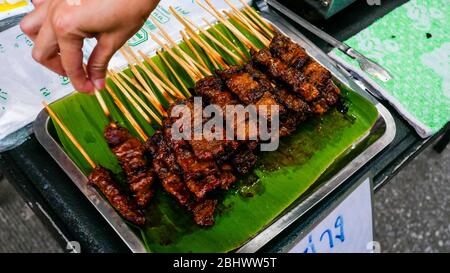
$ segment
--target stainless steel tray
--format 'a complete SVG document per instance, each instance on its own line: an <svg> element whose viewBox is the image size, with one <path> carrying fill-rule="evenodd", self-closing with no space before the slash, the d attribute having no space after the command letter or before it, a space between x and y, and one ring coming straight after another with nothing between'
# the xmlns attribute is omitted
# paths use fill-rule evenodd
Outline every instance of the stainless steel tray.
<svg viewBox="0 0 450 273"><path fill-rule="evenodd" d="M392 142L394 138L396 130L394 121L387 109L356 84L345 71L336 65L328 56L276 13L262 13L266 19L276 26L283 32L305 48L310 55L332 72L335 81L339 82L354 91L364 96L374 104L378 110L379 114L377 121L368 133L353 144L333 165L330 169L337 166L344 166L333 172L326 172L310 190L287 209L272 223L238 249L237 252L255 252L321 201L343 183L367 162ZM146 252L144 245L132 230L120 217L110 205L96 190L87 185L87 178L67 155L54 137L54 129L47 113L43 110L38 116L34 124L34 131L38 140L86 197L96 208L133 252Z"/></svg>

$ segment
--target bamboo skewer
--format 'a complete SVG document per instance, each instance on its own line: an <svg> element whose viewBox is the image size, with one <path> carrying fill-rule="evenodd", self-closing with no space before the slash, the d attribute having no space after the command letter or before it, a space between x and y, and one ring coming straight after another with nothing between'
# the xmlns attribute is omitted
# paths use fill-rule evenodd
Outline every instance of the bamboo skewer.
<svg viewBox="0 0 450 273"><path fill-rule="evenodd" d="M112 97L114 102L116 105L125 116L139 135L144 142L148 140L148 136L145 133L141 127L136 121L128 110L122 103L117 96L113 91L107 84L105 87L110 96Z"/></svg>
<svg viewBox="0 0 450 273"><path fill-rule="evenodd" d="M186 92L189 98L191 95L186 85L185 84L176 72L175 70L167 59L162 52L158 51L157 50L157 54L164 63L169 69Z"/></svg>
<svg viewBox="0 0 450 273"><path fill-rule="evenodd" d="M63 131L72 143L79 151L88 163L93 169L96 168L96 165L93 160L92 160L84 149L72 134L68 129L53 111L47 104L44 100L42 103L50 116L58 125Z"/></svg>
<svg viewBox="0 0 450 273"><path fill-rule="evenodd" d="M168 94L169 92L172 96L176 97L176 93L172 90L158 78L142 63L139 60L134 54L130 54L131 58L123 49L122 53L131 67L135 66L133 63L136 63L136 67L137 66L141 68L147 77L149 77L152 82L161 93L166 99L170 104L174 101L172 97ZM141 77L143 82L147 82L142 77L141 75ZM134 62L133 61L134 58Z"/></svg>
<svg viewBox="0 0 450 273"><path fill-rule="evenodd" d="M209 53L210 51L211 50L207 49L203 42L204 41L199 40L195 35L192 35L192 32L186 29L185 28L186 34L186 35L190 35L188 36L201 47L205 52L209 60L210 60L213 65L215 69L220 69L220 67L221 63L217 61L216 60L213 56L214 55L213 53ZM189 39L188 37L185 38Z"/></svg>
<svg viewBox="0 0 450 273"><path fill-rule="evenodd" d="M242 59L247 61L248 59L248 58L244 52L237 46L226 36L222 33L216 29L214 27L211 23L204 18L201 19L224 40L228 43L228 45L232 47L235 51L237 51L242 58Z"/></svg>
<svg viewBox="0 0 450 273"><path fill-rule="evenodd" d="M147 114L142 108L130 94L123 84L119 82L111 72L108 72L108 75L110 78L122 93L123 93L126 98L141 115L148 123L151 123L151 119L150 118Z"/></svg>
<svg viewBox="0 0 450 273"><path fill-rule="evenodd" d="M185 53L179 46L179 45L174 42L165 30L157 21L150 17L151 21L152 19L153 24L155 24L160 31L161 34L170 44L178 53L190 66L191 64L192 69L194 69L194 68L198 70L193 62L188 58L187 57ZM199 73L199 71L195 71L198 73Z"/></svg>
<svg viewBox="0 0 450 273"><path fill-rule="evenodd" d="M157 38L157 37L150 33L151 38L167 52L189 75L194 81L196 81L202 78L203 76L196 73L195 72L187 63L176 54L175 54L173 50L168 47Z"/></svg>
<svg viewBox="0 0 450 273"><path fill-rule="evenodd" d="M145 111L142 109L142 105L146 104L142 102L144 101L138 103L137 98L139 98L128 85L124 84L124 83L121 79L117 77L117 75L112 72L108 72L108 75L110 78L119 89L124 95L129 102L130 100L130 102L147 122L151 124L153 122L152 121ZM150 109L150 114L151 112L152 114L154 113Z"/></svg>
<svg viewBox="0 0 450 273"><path fill-rule="evenodd" d="M119 108L130 122L144 141L146 141L148 138L143 131L139 125L121 102L116 95L110 88L108 85L104 85L107 91L111 96L112 97L114 102ZM101 106L103 111L108 118L110 122L110 125L114 127L118 125L112 120L109 109L107 108L106 104L98 90L95 90L95 94L98 101Z"/></svg>
<svg viewBox="0 0 450 273"><path fill-rule="evenodd" d="M122 53L128 62L130 66L133 66L133 62L134 63L144 71L144 72L150 79L160 91L165 98L166 98L169 103L171 103L174 101L167 93L167 92L171 94L172 96L177 97L177 96L176 92L169 87L164 83L157 77L155 76L153 72L148 69L138 58L133 52L127 52L131 55L129 57L127 53L125 50L122 50Z"/></svg>
<svg viewBox="0 0 450 273"><path fill-rule="evenodd" d="M151 17L150 18L153 23L157 26L160 31L162 35L169 43L172 47L176 49L189 64L198 69L203 73L206 75L210 75L210 71L209 71L207 66L203 66L197 62L183 50L181 48L176 42L172 40L170 36L165 30L156 20Z"/></svg>
<svg viewBox="0 0 450 273"><path fill-rule="evenodd" d="M244 35L233 25L223 17L211 3L210 1L206 0L205 0L207 4L211 7L212 11L202 3L197 0L194 0L197 4L201 6L202 8L213 16L217 19L229 29L239 40L243 42L246 46L255 50L258 50L258 47L253 43Z"/></svg>
<svg viewBox="0 0 450 273"><path fill-rule="evenodd" d="M265 39L269 38L273 38L271 37L271 33L266 33L267 29L258 25L254 23L250 17L249 17L243 12L237 8L228 0L224 0L232 9L236 15L236 19L242 21L243 25L247 26L250 31L256 31L256 33L260 34L264 37L261 37ZM267 38L266 37L267 34Z"/></svg>
<svg viewBox="0 0 450 273"><path fill-rule="evenodd" d="M121 76L117 73L112 73L113 78L115 78L131 95L152 117L158 124L161 124L161 120L157 114L149 107L125 81L125 80L121 78ZM151 121L148 122L151 123Z"/></svg>
<svg viewBox="0 0 450 273"><path fill-rule="evenodd" d="M145 96L149 99L150 102L157 104L155 105L159 104L158 99L146 81L142 76L135 66L131 65L128 61L129 65L129 67L132 72L134 76L140 84L144 88L145 92L143 93L149 96ZM126 53L121 49L120 50L121 54L125 57Z"/></svg>
<svg viewBox="0 0 450 273"><path fill-rule="evenodd" d="M272 32L276 31L275 30L272 26L263 19L260 14L259 14L243 0L239 0L244 6L245 7L244 11L248 11L249 14L251 14L250 18L252 18L255 22L259 22L269 30Z"/></svg>
<svg viewBox="0 0 450 273"><path fill-rule="evenodd" d="M247 14L240 10L235 6L228 0L224 0L240 18L242 18L244 22L245 23L251 26L255 29L257 29L257 30L268 38L271 39L273 36L274 35L263 26L257 25L257 23L253 22L251 18Z"/></svg>
<svg viewBox="0 0 450 273"><path fill-rule="evenodd" d="M157 74L161 77L164 82L169 85L170 88L176 92L177 96L178 97L184 99L182 98L186 98L184 94L179 90L178 89L167 77L154 62L151 58L147 57L143 52L139 51L138 52L143 59L151 66L153 70L155 70Z"/></svg>
<svg viewBox="0 0 450 273"><path fill-rule="evenodd" d="M205 41L193 30L189 28L184 29L190 37L206 51L210 58L214 58L212 59L217 62L222 68L227 68L228 66L221 55ZM220 68L215 67L218 69Z"/></svg>
<svg viewBox="0 0 450 273"><path fill-rule="evenodd" d="M183 40L190 49L194 54L197 60L202 63L205 67L209 67L208 66L200 55L199 53L193 44L187 36L188 35L183 32L184 31L180 31L180 35L181 35Z"/></svg>
<svg viewBox="0 0 450 273"><path fill-rule="evenodd" d="M243 14L257 25L259 26L259 28L263 30L263 31L269 39L272 39L274 35L273 32L274 32L272 27L268 28L264 23L266 22L261 18L259 19L252 15L252 13L247 10L243 9ZM251 8L250 9L251 11L255 11ZM259 13L258 16L259 18Z"/></svg>
<svg viewBox="0 0 450 273"><path fill-rule="evenodd" d="M227 16L235 20L235 22L241 26L242 27L246 29L267 47L270 45L270 40L269 40L256 29L250 26L250 24L245 21L243 21L240 17L234 16L228 12L227 11L223 11Z"/></svg>
<svg viewBox="0 0 450 273"><path fill-rule="evenodd" d="M217 62L223 68L227 68L228 66L225 62L220 54L198 35L195 31L178 13L173 7L169 7L169 9L172 13L178 20L181 23L185 26L187 34L209 54L216 69L220 68L213 62Z"/></svg>
<svg viewBox="0 0 450 273"><path fill-rule="evenodd" d="M228 54L239 63L241 63L243 60L233 52L226 47L223 43L219 41L212 35L201 27L196 25L190 20L188 18L184 18L178 15L176 15L177 19L182 21L186 22L192 26L197 29L209 39L213 42ZM176 12L175 9L174 12Z"/></svg>
<svg viewBox="0 0 450 273"><path fill-rule="evenodd" d="M123 72L118 72L118 74L128 82L142 93L156 109L160 115L166 116L167 114L162 106L152 92L151 95L154 95L152 96L146 91L144 89L134 78L131 78Z"/></svg>
<svg viewBox="0 0 450 273"><path fill-rule="evenodd" d="M196 61L190 56L176 43L173 40L166 38L172 48L176 50L187 63L194 69L196 69L197 74L201 75L202 73L205 75L209 75L210 73L209 69Z"/></svg>
<svg viewBox="0 0 450 273"><path fill-rule="evenodd" d="M95 90L94 93L103 111L108 119L111 120L111 115L109 109L107 107L105 102L103 98L98 90Z"/></svg>
<svg viewBox="0 0 450 273"><path fill-rule="evenodd" d="M110 112L103 98L100 93L100 91L95 88L94 89L94 94L97 100L98 101L101 108L105 115L109 120L113 124ZM86 64L83 63L83 68L86 73L87 73L87 68Z"/></svg>

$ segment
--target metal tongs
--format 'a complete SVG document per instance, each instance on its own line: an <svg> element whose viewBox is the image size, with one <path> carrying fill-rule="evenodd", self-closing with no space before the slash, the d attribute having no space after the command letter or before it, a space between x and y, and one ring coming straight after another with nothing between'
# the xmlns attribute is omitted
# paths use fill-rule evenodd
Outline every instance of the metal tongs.
<svg viewBox="0 0 450 273"><path fill-rule="evenodd" d="M302 26L306 29L331 45L337 48L345 54L354 59L358 62L361 69L368 74L373 76L379 79L384 82L390 81L393 77L389 72L374 61L366 57L357 51L346 44L336 39L293 12L279 2L275 0L266 0L266 3L271 7L278 11L292 20Z"/></svg>

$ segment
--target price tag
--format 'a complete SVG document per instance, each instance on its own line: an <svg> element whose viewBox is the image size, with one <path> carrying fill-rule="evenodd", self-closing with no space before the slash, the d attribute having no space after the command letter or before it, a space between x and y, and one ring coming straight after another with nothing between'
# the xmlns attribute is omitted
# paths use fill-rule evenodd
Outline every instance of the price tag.
<svg viewBox="0 0 450 273"><path fill-rule="evenodd" d="M321 221L303 238L288 251L291 253L353 253L364 253L377 251L377 245L373 240L372 193L370 178L367 178L355 189L334 209Z"/></svg>

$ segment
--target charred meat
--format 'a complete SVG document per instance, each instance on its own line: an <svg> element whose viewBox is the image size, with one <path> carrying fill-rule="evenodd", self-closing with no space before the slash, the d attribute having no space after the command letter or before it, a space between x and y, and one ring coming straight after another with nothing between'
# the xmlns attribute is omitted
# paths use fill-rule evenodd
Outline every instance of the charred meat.
<svg viewBox="0 0 450 273"><path fill-rule="evenodd" d="M100 191L106 198L109 202L119 213L123 218L132 223L139 226L143 226L145 223L145 219L143 213L138 209L137 205L134 200L129 197L122 189L118 183L114 181L111 172L104 168L99 166L97 166L91 173L88 178L89 183L93 185L100 190Z"/></svg>
<svg viewBox="0 0 450 273"><path fill-rule="evenodd" d="M291 67L279 59L272 56L269 49L263 49L258 52L252 52L252 61L268 73L272 78L285 84L288 88L301 95L303 99L309 102L313 100L319 96L319 92L314 85L307 82L303 74L299 71Z"/></svg>
<svg viewBox="0 0 450 273"><path fill-rule="evenodd" d="M144 154L145 150L144 146L139 139L131 135L129 131L126 128L115 125L110 125L105 128L104 135L112 151L117 158L126 176L129 186L129 188L133 195L139 207L144 208L147 206L153 194L153 189L152 185L154 181L154 175L152 170L148 168L147 161Z"/></svg>

